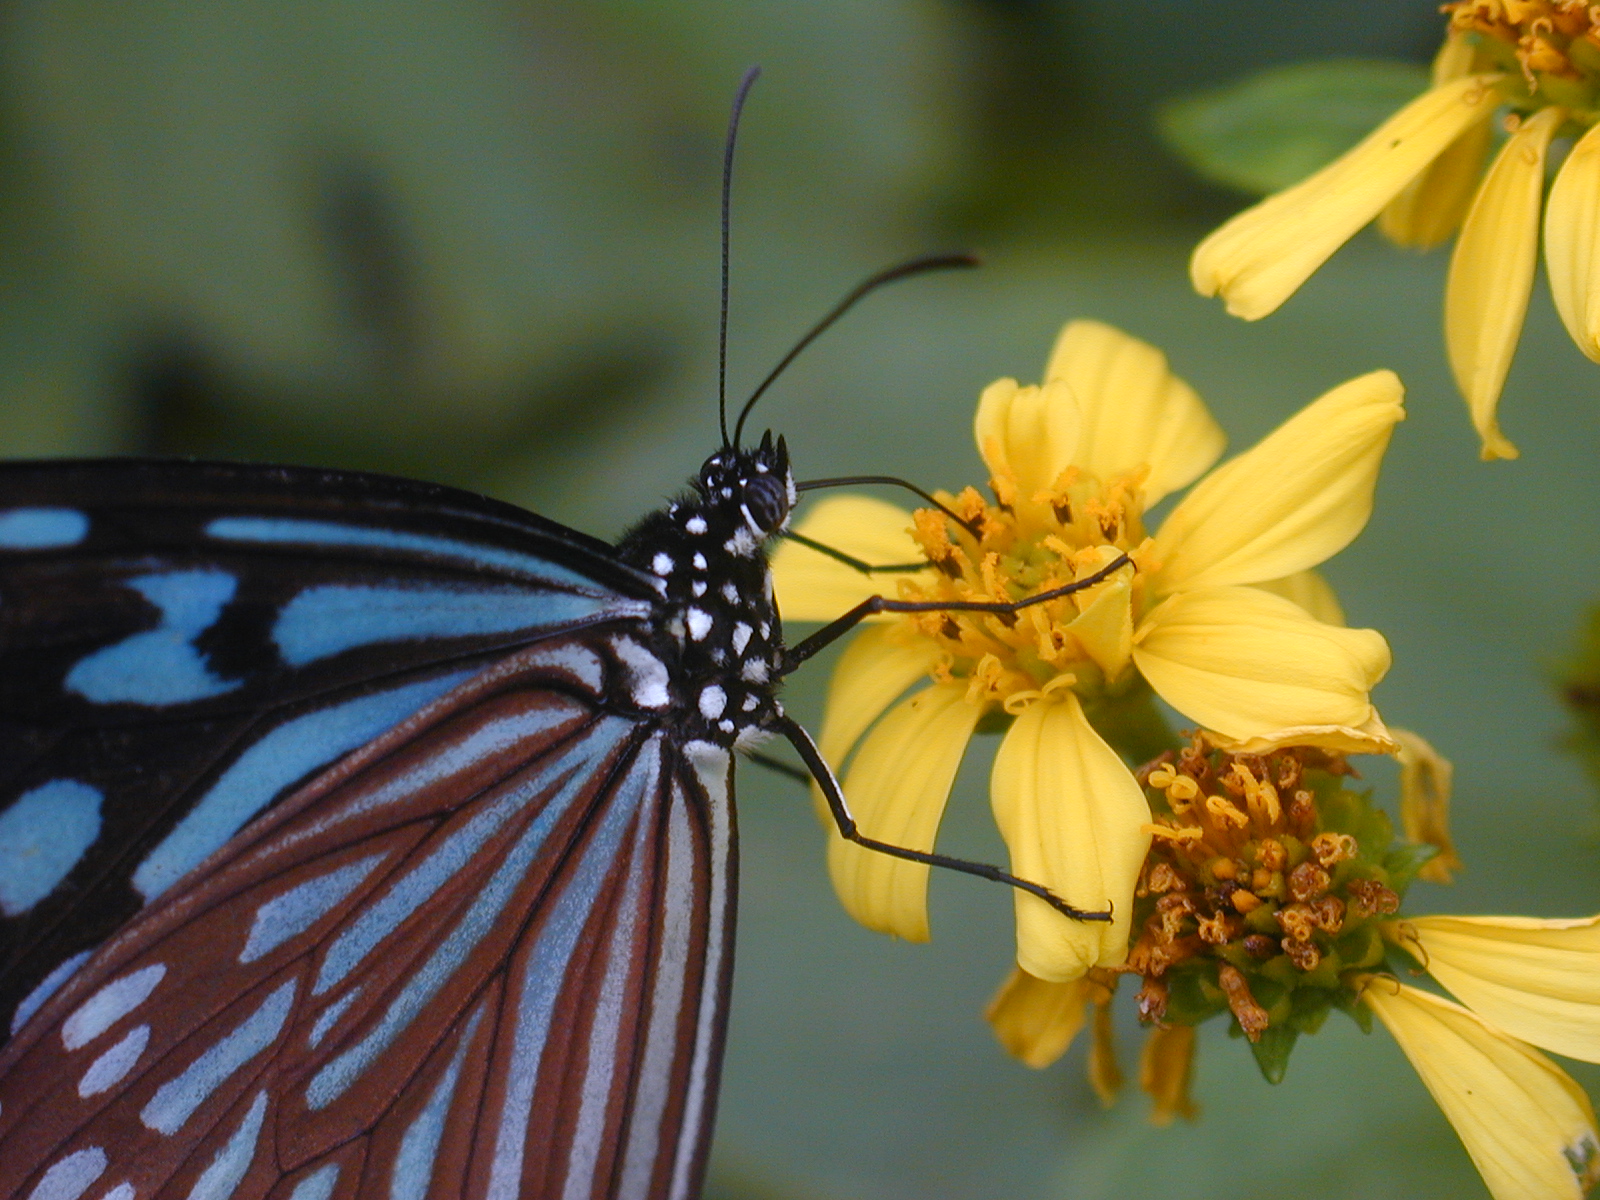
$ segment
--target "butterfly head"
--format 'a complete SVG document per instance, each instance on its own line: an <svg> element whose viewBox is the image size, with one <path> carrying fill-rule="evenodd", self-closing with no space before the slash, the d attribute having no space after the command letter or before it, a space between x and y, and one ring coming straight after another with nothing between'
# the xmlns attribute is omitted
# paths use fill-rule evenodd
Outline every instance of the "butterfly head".
<svg viewBox="0 0 1600 1200"><path fill-rule="evenodd" d="M724 447L706 460L693 484L708 506L739 517L736 523L759 544L786 529L797 495L784 438L775 439L767 430L758 446L752 448Z"/></svg>

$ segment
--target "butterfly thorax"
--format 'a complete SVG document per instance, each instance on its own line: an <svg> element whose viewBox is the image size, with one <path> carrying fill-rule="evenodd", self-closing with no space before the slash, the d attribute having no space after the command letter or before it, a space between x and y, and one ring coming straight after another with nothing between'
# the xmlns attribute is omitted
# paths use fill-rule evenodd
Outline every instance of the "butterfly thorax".
<svg viewBox="0 0 1600 1200"><path fill-rule="evenodd" d="M620 541L622 560L657 577L663 597L653 621L649 650L659 658L670 699L667 709L686 742L702 741L728 748L745 748L760 740L780 709L775 694L785 651L767 558L767 542L786 527L796 496L785 444L768 434L756 449L722 449L707 460L687 493L647 516Z"/></svg>

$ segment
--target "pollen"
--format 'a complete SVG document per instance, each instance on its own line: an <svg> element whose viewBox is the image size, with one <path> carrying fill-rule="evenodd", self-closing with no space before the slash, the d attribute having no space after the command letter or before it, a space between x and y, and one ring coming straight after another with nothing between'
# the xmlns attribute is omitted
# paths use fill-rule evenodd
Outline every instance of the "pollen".
<svg viewBox="0 0 1600 1200"><path fill-rule="evenodd" d="M1168 753L1139 771L1155 814L1152 843L1136 894L1134 943L1123 971L1142 975L1141 1012L1162 1024L1193 1024L1220 1010L1231 1014L1239 1030L1254 1043L1276 1023L1294 1029L1313 1024L1336 997L1346 973L1362 970L1382 956L1377 921L1398 908L1399 895L1391 885L1387 854L1392 836L1386 818L1343 782L1354 774L1340 755L1301 746L1262 755L1236 755L1217 750L1198 733L1183 750Z"/></svg>
<svg viewBox="0 0 1600 1200"><path fill-rule="evenodd" d="M1103 483L1077 467L1064 471L1053 489L1024 498L1015 480L1001 471L990 480L992 502L973 488L937 497L948 511L927 507L914 513L913 537L938 574L900 582L901 598L914 601L1014 602L1073 583L1097 571L1125 552L1138 561L1148 552L1139 487L1147 470ZM1035 695L1048 683L1070 674L1075 690L1088 698L1126 683L1132 672L1126 660L1106 651L1107 631L1138 620L1145 594L1137 571L1076 593L1031 606L1014 614L942 612L903 617L917 633L935 640L944 654L943 676L968 680L972 701L1001 704L1017 696ZM1086 613L1111 590L1121 614Z"/></svg>
<svg viewBox="0 0 1600 1200"><path fill-rule="evenodd" d="M1522 76L1530 100L1564 104L1572 98L1573 85L1592 85L1600 76L1600 6L1578 0L1455 0L1442 6L1454 31L1476 35L1481 49Z"/></svg>

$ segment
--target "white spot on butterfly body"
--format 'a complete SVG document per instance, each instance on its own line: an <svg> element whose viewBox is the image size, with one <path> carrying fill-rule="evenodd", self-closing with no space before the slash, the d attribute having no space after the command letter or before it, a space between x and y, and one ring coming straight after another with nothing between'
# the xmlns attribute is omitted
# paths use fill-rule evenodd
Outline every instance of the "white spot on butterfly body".
<svg viewBox="0 0 1600 1200"><path fill-rule="evenodd" d="M27 1200L78 1200L106 1169L109 1160L102 1147L90 1147L67 1155L49 1168L29 1195Z"/></svg>
<svg viewBox="0 0 1600 1200"><path fill-rule="evenodd" d="M741 598L739 590L736 584L732 580L724 583L721 589L721 593L725 600L731 605L735 605L739 604Z"/></svg>
<svg viewBox="0 0 1600 1200"><path fill-rule="evenodd" d="M701 516L694 516L685 522L685 528L687 532L696 535L703 535L707 530L707 523Z"/></svg>
<svg viewBox="0 0 1600 1200"><path fill-rule="evenodd" d="M746 661L741 670L741 678L748 682L760 684L767 682L769 675L769 668L767 662L757 657Z"/></svg>
<svg viewBox="0 0 1600 1200"><path fill-rule="evenodd" d="M214 674L193 641L213 625L236 592L237 580L229 573L215 569L178 571L137 576L125 583L160 611L158 627L137 633L80 659L65 676L66 688L97 704L131 703L147 706L168 706L214 697L237 689L243 680L225 680Z"/></svg>
<svg viewBox="0 0 1600 1200"><path fill-rule="evenodd" d="M707 590L707 582L703 580L696 580L691 585L691 592L693 596L697 598L703 596Z"/></svg>
<svg viewBox="0 0 1600 1200"><path fill-rule="evenodd" d="M696 607L692 607L687 610L686 617L690 639L697 641L704 640L712 628L713 618L708 612Z"/></svg>
<svg viewBox="0 0 1600 1200"><path fill-rule="evenodd" d="M149 1025L143 1024L132 1029L118 1042L99 1056L84 1073L77 1086L79 1097L85 1099L105 1091L119 1082L131 1071L148 1045L151 1030Z"/></svg>
<svg viewBox="0 0 1600 1200"><path fill-rule="evenodd" d="M714 684L702 689L698 699L698 709L707 720L714 720L721 716L726 707L727 699L726 693L722 687Z"/></svg>
<svg viewBox="0 0 1600 1200"><path fill-rule="evenodd" d="M747 712L752 711L758 707L760 702L760 697L754 692L746 694L741 706L742 710Z"/></svg>
<svg viewBox="0 0 1600 1200"><path fill-rule="evenodd" d="M133 1011L147 999L167 973L166 964L155 963L118 978L105 985L75 1010L62 1025L61 1036L64 1047L70 1051L77 1050L103 1033L124 1016Z"/></svg>
<svg viewBox="0 0 1600 1200"><path fill-rule="evenodd" d="M724 719L718 722L718 728L725 733L733 733L737 727L734 721L730 719Z"/></svg>
<svg viewBox="0 0 1600 1200"><path fill-rule="evenodd" d="M0 511L0 548L21 550L65 547L80 543L88 533L89 519L83 512L67 508L33 507Z"/></svg>
<svg viewBox="0 0 1600 1200"><path fill-rule="evenodd" d="M759 545L758 539L751 533L749 528L741 526L734 533L724 544L723 548L730 553L742 557L752 556L756 551Z"/></svg>
<svg viewBox="0 0 1600 1200"><path fill-rule="evenodd" d="M651 568L654 574L664 577L671 573L674 564L670 555L664 552L659 552L652 557Z"/></svg>
<svg viewBox="0 0 1600 1200"><path fill-rule="evenodd" d="M611 640L618 657L630 671L630 693L635 703L644 708L657 709L669 707L671 702L668 671L665 665L657 656L636 640L620 637Z"/></svg>
<svg viewBox="0 0 1600 1200"><path fill-rule="evenodd" d="M735 655L742 655L754 632L748 623L741 621L736 623L732 632L732 647Z"/></svg>
<svg viewBox="0 0 1600 1200"><path fill-rule="evenodd" d="M693 557L692 562L695 569L704 572L707 568L707 561L704 553L696 552Z"/></svg>
<svg viewBox="0 0 1600 1200"><path fill-rule="evenodd" d="M28 910L51 893L63 881L100 834L103 792L79 780L57 779L28 790L0 815L0 913L12 918Z"/></svg>

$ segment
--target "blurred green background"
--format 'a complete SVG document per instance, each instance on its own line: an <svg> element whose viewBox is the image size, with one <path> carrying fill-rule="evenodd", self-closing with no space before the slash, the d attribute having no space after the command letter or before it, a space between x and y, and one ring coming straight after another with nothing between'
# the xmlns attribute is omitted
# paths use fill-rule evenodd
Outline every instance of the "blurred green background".
<svg viewBox="0 0 1600 1200"><path fill-rule="evenodd" d="M1600 910L1595 800L1577 765L1557 749L1565 723L1550 678L1600 587L1600 372L1566 341L1540 285L1503 419L1524 458L1484 467L1445 369L1438 326L1444 257L1403 255L1363 233L1274 318L1248 327L1187 290L1186 252L1244 198L1199 182L1160 147L1152 114L1161 101L1271 65L1334 55L1428 61L1442 24L1431 0L1288 5L1279 0L820 0L572 1L273 0L63 0L6 5L0 69L0 452L16 456L157 453L288 459L395 471L475 487L609 537L692 473L714 440L718 157L726 106L744 66L766 69L748 109L736 186L730 378L737 396L845 289L871 270L918 251L972 247L986 254L983 272L914 282L873 299L796 365L763 405L805 475L889 471L942 487L979 479L969 422L979 388L1002 373L1035 381L1058 325L1080 315L1111 321L1163 347L1242 448L1327 387L1379 365L1398 369L1411 391L1368 532L1327 568L1353 621L1389 635L1396 665L1377 696L1389 721L1421 730L1458 764L1457 832L1468 870L1454 889L1418 885L1412 909L1574 915ZM1201 1038L1198 1124L1155 1131L1136 1092L1104 1113L1083 1081L1083 1046L1043 1073L1006 1059L979 1014L1010 960L1010 898L966 879L934 879L932 946L894 944L851 925L831 899L809 802L792 783L742 770L743 890L736 996L711 1191L719 1199L942 1197L1454 1197L1484 1194L1463 1151L1392 1043L1337 1018L1301 1047L1281 1088L1264 1085L1244 1048L1210 1027ZM993 859L980 750L953 802L943 844ZM827 663L795 684L790 707L816 722ZM1133 1073L1138 1037L1124 996L1125 1067Z"/></svg>

